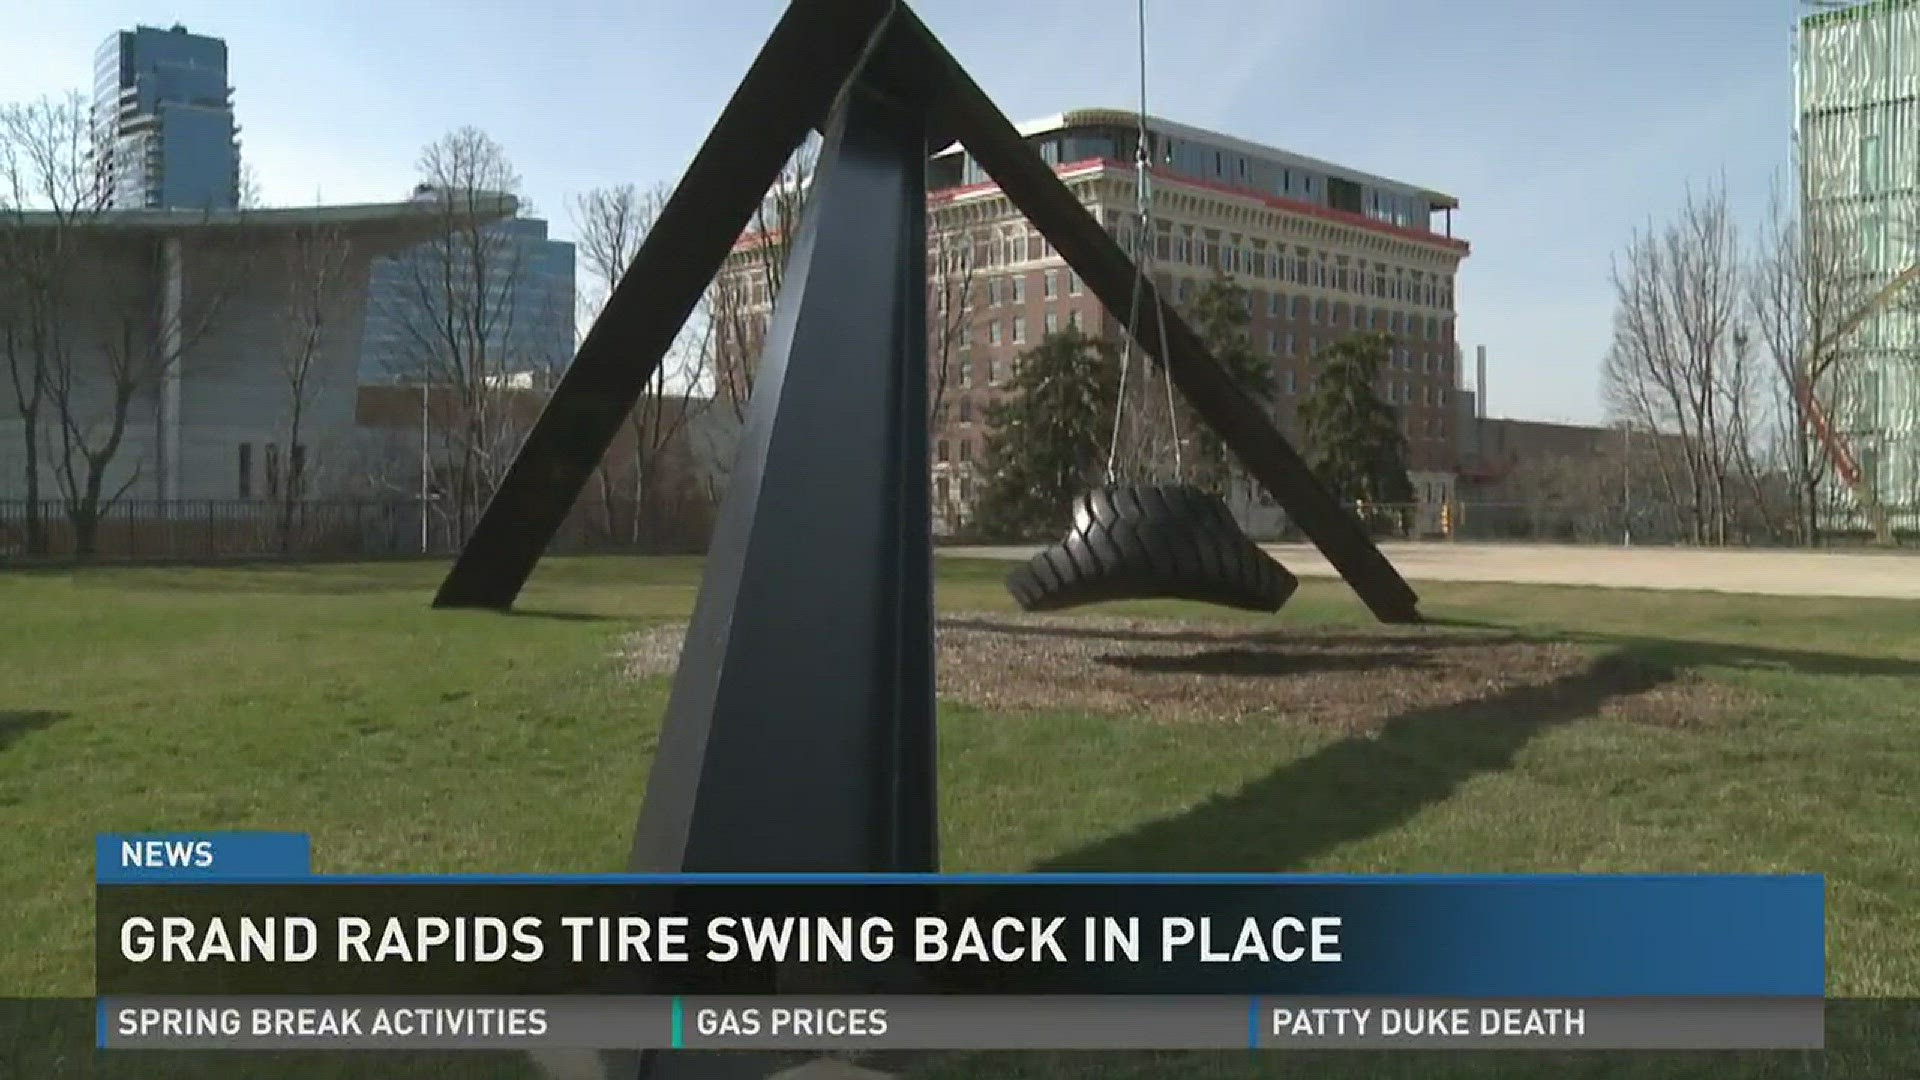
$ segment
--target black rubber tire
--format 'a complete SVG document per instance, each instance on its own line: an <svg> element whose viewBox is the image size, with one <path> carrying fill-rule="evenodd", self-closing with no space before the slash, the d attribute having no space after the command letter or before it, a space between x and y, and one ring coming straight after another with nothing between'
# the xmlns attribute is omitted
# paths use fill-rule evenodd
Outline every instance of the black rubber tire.
<svg viewBox="0 0 1920 1080"><path fill-rule="evenodd" d="M1011 572L1005 585L1026 612L1049 611L1111 601L1141 599L1181 599L1252 611L1277 612L1297 589L1297 579L1244 535L1222 498L1186 485L1158 486L1115 485L1094 490L1076 501L1069 535Z"/></svg>

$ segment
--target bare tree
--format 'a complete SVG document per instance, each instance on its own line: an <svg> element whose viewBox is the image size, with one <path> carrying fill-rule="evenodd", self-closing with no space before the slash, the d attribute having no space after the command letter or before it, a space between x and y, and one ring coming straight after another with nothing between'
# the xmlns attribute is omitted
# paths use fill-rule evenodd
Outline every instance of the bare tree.
<svg viewBox="0 0 1920 1080"><path fill-rule="evenodd" d="M527 325L545 313L528 308L521 244L499 222L508 200L517 197L521 181L501 147L482 131L469 127L449 133L425 148L418 164L420 179L417 201L428 219L431 238L396 259L398 286L381 297L380 313L398 334L395 353L384 358L393 375L438 387L450 398L453 415L437 432L452 465L433 504L450 517L456 536L464 536L504 475L526 426L524 402L516 402L512 375L552 364L555 358L535 355Z"/></svg>
<svg viewBox="0 0 1920 1080"><path fill-rule="evenodd" d="M744 421L760 351L765 339L773 303L778 296L793 241L797 238L817 163L817 144L810 142L797 149L758 207L747 231L709 289L702 314L713 334L713 373L716 401L731 409L737 421Z"/></svg>
<svg viewBox="0 0 1920 1080"><path fill-rule="evenodd" d="M283 554L292 552L297 518L321 465L309 450L305 428L314 399L325 389L325 355L345 327L349 244L337 230L324 228L297 234L286 249L286 287L280 329L279 372L287 395L279 431L289 451L284 481L268 489L277 504L277 538Z"/></svg>
<svg viewBox="0 0 1920 1080"><path fill-rule="evenodd" d="M817 150L810 144L798 150L773 186L706 296L702 315L711 338L709 371L714 384L716 404L730 410L736 422L744 420L759 357L783 280L792 240L797 236L813 179ZM928 425L935 434L943 428L956 384L969 389L974 374L970 350L980 270L989 264L991 237L970 228L962 216L930 208L927 260L928 384Z"/></svg>
<svg viewBox="0 0 1920 1080"><path fill-rule="evenodd" d="M0 351L4 352L22 444L27 552L43 555L48 544L42 510L43 453L53 372L71 368L73 320L81 270L77 256L84 232L108 208L110 187L97 172L90 154L90 112L78 93L61 99L48 98L0 107L0 274L5 278L0 297Z"/></svg>
<svg viewBox="0 0 1920 1080"><path fill-rule="evenodd" d="M1677 217L1660 231L1637 232L1613 271L1616 303L1613 341L1603 366L1603 387L1615 415L1649 431L1677 435L1655 444L1669 449L1662 463L1663 480L1674 503L1686 508L1695 542L1724 543L1728 536L1732 473L1741 451L1736 444L1746 434L1738 428L1752 385L1749 348L1741 322L1743 275L1737 231L1722 191L1717 186L1704 193L1689 192Z"/></svg>
<svg viewBox="0 0 1920 1080"><path fill-rule="evenodd" d="M929 362L928 405L930 418L940 416L948 391L956 377L956 357L960 359L959 377L964 384L972 380L970 352L978 270L988 262L984 239L951 227L933 230L929 240Z"/></svg>
<svg viewBox="0 0 1920 1080"><path fill-rule="evenodd" d="M177 403L168 405L166 387L187 357L214 327L226 304L246 281L250 255L237 227L191 241L177 236L99 246L87 263L90 276L83 301L92 313L90 338L65 354L65 362L49 366L47 389L60 450L52 465L79 558L89 558L97 552L98 529L108 512L144 475L148 462L137 456L122 469L117 465L128 446L129 425L151 408L156 433L179 422ZM170 499L167 474L180 466L163 451L159 455L161 498ZM99 318L100 311L118 313L118 318Z"/></svg>
<svg viewBox="0 0 1920 1080"><path fill-rule="evenodd" d="M709 404L696 393L705 382L714 354L714 328L710 320L694 320L678 337L642 391L625 424L625 446L618 446L596 468L604 525L610 537L625 531L629 542L638 543L648 512L667 510L655 485L671 462L681 459L690 425ZM575 200L573 210L579 249L590 285L581 298L590 315L598 314L633 261L666 200L666 191L659 188L643 193L631 185L591 190ZM619 520L622 503L630 508L623 531ZM615 462L623 450L625 461Z"/></svg>
<svg viewBox="0 0 1920 1080"><path fill-rule="evenodd" d="M7 188L5 266L19 296L5 346L27 454L28 503L39 502L42 455L53 444L47 463L74 535L76 556L94 555L101 518L140 477L145 461L123 462L130 426L152 409L156 425L178 422L162 392L166 379L209 327L227 294L245 277L243 250L212 233L197 239L113 235L101 228L110 206L111 177L100 171L92 152L91 116L83 98L74 94L0 109L0 132ZM161 467L178 467L162 453Z"/></svg>

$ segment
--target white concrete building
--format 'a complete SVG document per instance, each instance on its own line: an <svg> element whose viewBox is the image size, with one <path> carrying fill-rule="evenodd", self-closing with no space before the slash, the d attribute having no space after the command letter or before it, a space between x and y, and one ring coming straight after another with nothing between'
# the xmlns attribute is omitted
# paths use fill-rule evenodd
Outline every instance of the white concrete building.
<svg viewBox="0 0 1920 1080"><path fill-rule="evenodd" d="M135 501L267 499L298 474L303 495L323 496L352 490L357 377L370 260L419 242L445 223L410 203L242 211L124 210L64 221L44 211L0 215L0 377L0 427L0 502L26 497L28 460L37 456L40 498L55 501L84 483L91 462L99 463L99 486L107 495ZM497 217L510 216L514 200L502 197ZM28 426L35 428L38 454L29 453ZM305 366L299 394L292 371ZM301 434L292 438L297 401Z"/></svg>

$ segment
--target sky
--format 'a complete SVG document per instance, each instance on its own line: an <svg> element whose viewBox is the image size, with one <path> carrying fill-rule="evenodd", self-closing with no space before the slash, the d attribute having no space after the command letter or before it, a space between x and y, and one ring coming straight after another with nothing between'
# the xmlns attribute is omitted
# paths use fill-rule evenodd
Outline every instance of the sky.
<svg viewBox="0 0 1920 1080"><path fill-rule="evenodd" d="M1488 415L1574 422L1603 420L1597 372L1611 332L1610 261L1638 229L1666 220L1692 187L1720 183L1750 230L1758 230L1789 159L1792 0L1148 0L1148 109L1154 114L1446 192L1460 199L1453 232L1473 244L1457 281L1460 344L1488 347ZM115 29L176 23L227 40L243 154L270 205L390 201L410 192L421 147L459 126L479 126L505 147L537 212L569 238L571 200L596 186L671 184L684 168L785 5L781 0L61 0L0 0L0 102L89 89L94 50ZM1138 86L1135 0L913 0L912 6L1015 121L1082 107L1136 107Z"/></svg>

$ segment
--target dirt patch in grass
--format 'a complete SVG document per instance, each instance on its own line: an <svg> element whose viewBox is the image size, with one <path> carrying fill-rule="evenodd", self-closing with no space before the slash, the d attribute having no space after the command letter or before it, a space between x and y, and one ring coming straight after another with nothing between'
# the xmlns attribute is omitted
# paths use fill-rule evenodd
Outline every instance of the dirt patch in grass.
<svg viewBox="0 0 1920 1080"><path fill-rule="evenodd" d="M1168 723L1243 722L1282 717L1342 731L1366 732L1409 712L1519 699L1541 708L1562 693L1600 702L1597 716L1670 726L1697 726L1722 719L1740 707L1742 695L1733 688L1626 653L1601 654L1571 643L1529 640L1511 635L1435 628L1371 631L1295 627L1255 630L1220 622L1102 617L993 614L944 616L937 625L936 646L940 697L986 710L1061 710L1141 716ZM625 642L629 675L648 678L673 672L686 625L666 624L635 633Z"/></svg>

